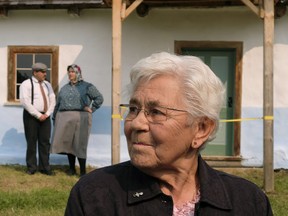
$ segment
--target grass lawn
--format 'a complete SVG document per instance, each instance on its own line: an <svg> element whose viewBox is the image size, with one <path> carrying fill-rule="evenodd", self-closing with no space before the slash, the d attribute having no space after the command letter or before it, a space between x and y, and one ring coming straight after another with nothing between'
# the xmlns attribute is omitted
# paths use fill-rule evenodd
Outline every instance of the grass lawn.
<svg viewBox="0 0 288 216"><path fill-rule="evenodd" d="M76 183L79 178L76 176L69 176L66 174L67 166L53 166L56 176L49 176L38 173L31 175L25 173L27 167L16 165L6 165L4 166L0 166L0 215L11 216L49 216L63 216L66 203L71 187Z"/></svg>
<svg viewBox="0 0 288 216"><path fill-rule="evenodd" d="M53 166L56 176L49 176L38 173L32 176L25 174L26 167L18 165L2 165L0 168L0 215L7 216L63 216L68 196L71 188L77 181L80 178L76 176L68 176L66 173L68 166ZM275 216L288 216L288 205L286 204L288 199L288 170L275 171L275 192L267 194L270 200L272 207ZM255 183L262 188L263 186L263 170L256 168L241 168L235 169L229 168L222 168L221 170L246 178ZM88 172L94 168L89 167Z"/></svg>

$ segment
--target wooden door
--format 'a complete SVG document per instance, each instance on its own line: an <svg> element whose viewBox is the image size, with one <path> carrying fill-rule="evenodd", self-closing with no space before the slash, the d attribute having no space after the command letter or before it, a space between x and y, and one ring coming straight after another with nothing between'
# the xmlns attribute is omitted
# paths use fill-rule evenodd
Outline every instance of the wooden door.
<svg viewBox="0 0 288 216"><path fill-rule="evenodd" d="M233 119L234 113L234 97L235 93L234 88L236 56L235 50L231 49L208 49L182 48L180 52L184 55L192 55L197 56L203 60L214 72L222 81L226 88L226 101L221 112L220 117L222 119ZM213 156L211 155L231 156L234 154L233 150L234 150L233 146L234 140L234 134L233 123L222 122L219 126L219 131L218 131L215 139L208 144L201 154Z"/></svg>

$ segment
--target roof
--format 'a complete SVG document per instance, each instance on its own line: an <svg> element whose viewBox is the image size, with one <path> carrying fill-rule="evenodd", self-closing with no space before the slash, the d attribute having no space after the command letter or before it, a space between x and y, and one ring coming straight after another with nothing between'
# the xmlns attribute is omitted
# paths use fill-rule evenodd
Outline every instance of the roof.
<svg viewBox="0 0 288 216"><path fill-rule="evenodd" d="M80 9L97 8L112 8L112 0L0 0L0 16L7 16L9 10L26 9L66 9L72 13L80 15ZM157 8L163 8L167 7L171 8L188 8L186 7L195 8L209 8L224 7L245 6L245 2L257 6L261 6L263 4L263 0L143 0L136 10L139 16L146 16L150 9ZM288 3L288 0L274 0L275 6L275 17L279 17L283 16L286 12L286 8ZM128 7L136 1L142 1L140 0L126 0L126 7Z"/></svg>
<svg viewBox="0 0 288 216"><path fill-rule="evenodd" d="M16 9L61 9L66 8L66 9L72 6L76 6L80 8L81 9L86 8L90 8L107 7L107 5L105 5L104 1L100 0L1 0L0 3L0 7L5 8L9 10Z"/></svg>
<svg viewBox="0 0 288 216"><path fill-rule="evenodd" d="M5 0L0 2L0 6L12 9L20 8L24 9L27 8L61 8L73 5L84 7L97 7L112 8L112 0L48 0ZM152 8L153 7L197 7L195 8L202 7L214 7L235 6L244 5L241 0L143 0L142 5ZM138 0L127 0L126 2L127 6ZM257 4L259 0L252 0L252 3Z"/></svg>

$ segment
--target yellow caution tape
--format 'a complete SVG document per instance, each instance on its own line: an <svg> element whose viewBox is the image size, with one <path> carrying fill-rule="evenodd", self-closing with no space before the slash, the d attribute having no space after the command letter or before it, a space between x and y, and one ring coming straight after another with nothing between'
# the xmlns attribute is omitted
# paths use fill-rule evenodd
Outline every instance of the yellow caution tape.
<svg viewBox="0 0 288 216"><path fill-rule="evenodd" d="M262 117L252 118L247 118L231 119L221 119L220 122L239 122L244 121L259 120L263 119L266 120L274 120L274 117L272 116L266 116ZM119 119L123 120L120 114L113 114L112 117L114 119Z"/></svg>
<svg viewBox="0 0 288 216"><path fill-rule="evenodd" d="M112 114L112 118L117 118L122 120L122 118L120 114Z"/></svg>
<svg viewBox="0 0 288 216"><path fill-rule="evenodd" d="M264 116L263 119L266 120L274 120L274 117L272 116Z"/></svg>
<svg viewBox="0 0 288 216"><path fill-rule="evenodd" d="M263 119L266 120L274 120L274 117L272 116L263 116L265 117L252 118L248 118L232 119L221 119L220 122L239 122L244 121L259 120Z"/></svg>

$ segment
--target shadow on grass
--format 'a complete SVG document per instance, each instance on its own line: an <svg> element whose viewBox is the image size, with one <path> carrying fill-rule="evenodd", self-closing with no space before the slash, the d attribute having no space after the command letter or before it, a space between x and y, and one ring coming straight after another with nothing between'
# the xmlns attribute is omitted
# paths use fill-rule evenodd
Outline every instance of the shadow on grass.
<svg viewBox="0 0 288 216"><path fill-rule="evenodd" d="M17 172L26 173L27 169L27 167L23 165L15 164L9 164L5 165L0 165L8 170L13 170ZM64 174L68 174L69 170L69 165L50 165L51 168L54 173L58 173L58 174L62 173ZM87 173L92 171L93 170L97 168L98 167L94 167L88 166L86 167ZM79 166L76 166L76 170L79 174ZM37 172L39 172L38 170Z"/></svg>
<svg viewBox="0 0 288 216"><path fill-rule="evenodd" d="M17 164L12 164L14 165L8 164L10 165L1 165L1 166L6 168L8 170L14 170L18 172L26 172L27 170L26 166ZM56 171L60 173L63 172L63 173L67 173L69 169L69 166L67 165L50 165L51 169L54 171Z"/></svg>

